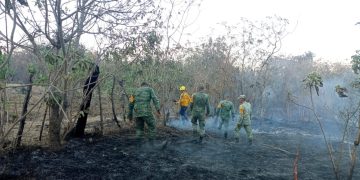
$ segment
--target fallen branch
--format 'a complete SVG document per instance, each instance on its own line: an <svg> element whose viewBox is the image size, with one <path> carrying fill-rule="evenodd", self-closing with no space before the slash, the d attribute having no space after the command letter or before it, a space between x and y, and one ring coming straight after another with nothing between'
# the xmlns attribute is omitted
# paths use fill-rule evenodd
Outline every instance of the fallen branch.
<svg viewBox="0 0 360 180"><path fill-rule="evenodd" d="M299 147L297 150L296 156L294 162L294 167L293 172L294 176L294 180L298 180L298 167L299 153Z"/></svg>

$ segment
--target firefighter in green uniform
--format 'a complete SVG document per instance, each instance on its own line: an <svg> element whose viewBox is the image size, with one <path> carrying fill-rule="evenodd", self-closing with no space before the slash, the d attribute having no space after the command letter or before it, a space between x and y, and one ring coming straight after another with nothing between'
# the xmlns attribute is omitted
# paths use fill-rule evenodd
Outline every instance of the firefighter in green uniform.
<svg viewBox="0 0 360 180"><path fill-rule="evenodd" d="M129 101L129 117L131 120L134 116L135 117L136 129L136 135L139 139L144 137L144 128L145 122L148 127L149 131L149 139L152 140L155 138L156 128L156 122L152 112L151 101L152 101L155 106L157 113L158 118L160 115L160 103L152 88L145 82L141 83L141 87L136 89L133 95L134 96L130 96Z"/></svg>
<svg viewBox="0 0 360 180"><path fill-rule="evenodd" d="M240 131L243 126L247 134L249 144L252 144L253 136L251 126L251 112L252 114L251 104L248 102L246 102L246 96L244 95L242 95L238 98L240 102L239 111L239 120L237 124L235 129L236 141L239 142L240 132Z"/></svg>
<svg viewBox="0 0 360 180"><path fill-rule="evenodd" d="M220 122L219 129L221 129L224 124L224 138L226 139L228 134L228 130L229 122L230 118L234 119L234 106L232 102L230 101L229 100L229 95L226 95L225 98L225 100L220 101L217 107L217 109L216 114L218 118L220 115L221 120Z"/></svg>
<svg viewBox="0 0 360 180"><path fill-rule="evenodd" d="M205 117L209 115L210 111L209 99L209 95L204 92L204 88L203 86L199 86L198 88L198 92L194 93L192 96L192 102L190 105L190 109L192 114L192 118L191 122L192 122L193 133L194 135L199 134L200 136L200 141L201 143L205 134Z"/></svg>

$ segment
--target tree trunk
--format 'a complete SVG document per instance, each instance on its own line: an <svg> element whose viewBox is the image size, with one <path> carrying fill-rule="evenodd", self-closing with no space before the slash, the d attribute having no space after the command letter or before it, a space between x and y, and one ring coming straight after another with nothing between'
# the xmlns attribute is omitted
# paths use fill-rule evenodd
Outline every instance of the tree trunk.
<svg viewBox="0 0 360 180"><path fill-rule="evenodd" d="M356 163L357 157L357 148L359 144L360 140L360 115L358 118L358 134L354 142L354 146L353 147L350 156L351 154L351 160L350 165L349 174L347 179L350 180L352 179Z"/></svg>
<svg viewBox="0 0 360 180"><path fill-rule="evenodd" d="M16 146L17 149L20 146L23 132L25 124L26 118L25 114L26 114L28 110L28 106L30 99L30 97L32 89L33 78L34 74L32 73L30 73L29 80L29 85L26 94L23 104L23 106L21 116L20 123L17 135Z"/></svg>
<svg viewBox="0 0 360 180"><path fill-rule="evenodd" d="M74 136L76 137L80 137L84 136L85 129L87 121L89 110L91 103L93 91L95 88L100 71L99 72L99 68L96 64L92 73L87 79L85 82L85 84L83 90L83 94L84 98L81 105L80 110L81 113L77 121L76 127L75 128L75 132Z"/></svg>
<svg viewBox="0 0 360 180"><path fill-rule="evenodd" d="M3 130L4 130L7 119L6 116L7 118L6 105L7 100L6 97L6 88L5 90L6 85L6 81L4 80L0 80L0 89L1 87L0 93L2 105L1 103L0 121L1 121L0 123L1 127L0 125L1 130L0 131L1 135L3 134Z"/></svg>
<svg viewBox="0 0 360 180"><path fill-rule="evenodd" d="M126 88L125 90L124 83L125 83L124 80L121 80L117 82L119 83L119 84L122 89L121 99L122 105L121 105L123 116L123 121L126 122L127 114L126 109L126 105L125 105L127 101L126 99L129 99L129 97L127 93L126 92Z"/></svg>
<svg viewBox="0 0 360 180"><path fill-rule="evenodd" d="M100 120L100 126L102 136L103 134L104 126L103 122L104 124L103 117L102 104L101 97L101 93L100 89L101 91L99 84L98 87L98 92L99 104Z"/></svg>
<svg viewBox="0 0 360 180"><path fill-rule="evenodd" d="M46 104L45 112L43 118L41 127L39 137L39 141L43 140L42 139L42 135L44 127L47 114L49 108Z"/></svg>
<svg viewBox="0 0 360 180"><path fill-rule="evenodd" d="M111 92L111 96L110 100L111 98L112 111L113 115L113 119L119 128L121 127L119 123L118 119L116 115L115 109L114 96L115 81L116 81L115 77L113 77L113 82Z"/></svg>
<svg viewBox="0 0 360 180"><path fill-rule="evenodd" d="M61 143L60 139L61 121L59 112L60 108L59 104L55 103L49 103L50 110L49 125L49 145L51 149L55 149L60 147Z"/></svg>
<svg viewBox="0 0 360 180"><path fill-rule="evenodd" d="M88 113L89 113L89 109L92 97L92 92L88 94L87 94L85 99L83 105L81 105L80 113L81 111L81 113L77 121L75 133L75 137L80 137L84 136L85 129L87 121Z"/></svg>

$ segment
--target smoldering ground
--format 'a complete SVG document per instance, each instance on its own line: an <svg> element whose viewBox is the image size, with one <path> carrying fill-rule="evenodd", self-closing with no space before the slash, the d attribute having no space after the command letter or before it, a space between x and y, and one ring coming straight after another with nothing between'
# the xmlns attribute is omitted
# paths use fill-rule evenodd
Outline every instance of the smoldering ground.
<svg viewBox="0 0 360 180"><path fill-rule="evenodd" d="M244 130L242 130L240 143L235 143L233 139L232 128L235 123L231 121L229 131L231 132L227 140L223 139L222 132L217 129L216 119L208 118L206 126L207 135L203 143L197 143L192 135L190 122L182 123L177 119L173 119L167 124L171 127L159 127L157 138L153 146L147 142L139 142L135 140L133 128L125 128L115 134L97 138L93 137L82 139L75 139L68 142L63 149L54 152L39 148L31 148L8 153L1 156L0 161L0 178L5 179L29 178L42 179L178 179L264 179L268 180L293 179L293 164L298 150L299 152L298 171L299 179L334 179L330 161L322 137L315 134L308 134L315 131L310 129L317 126L311 123L303 124L295 124L299 121L288 123L279 120L253 119L254 137L254 142L252 146L247 145ZM347 168L350 157L344 156L341 166L341 175L344 179L348 172ZM360 179L360 169L357 165L353 179ZM340 145L339 141L332 140L334 149Z"/></svg>

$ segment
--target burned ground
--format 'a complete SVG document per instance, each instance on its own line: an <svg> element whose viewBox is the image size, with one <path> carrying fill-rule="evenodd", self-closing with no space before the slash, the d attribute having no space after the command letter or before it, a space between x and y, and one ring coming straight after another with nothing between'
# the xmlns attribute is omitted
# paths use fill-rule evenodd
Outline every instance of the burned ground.
<svg viewBox="0 0 360 180"><path fill-rule="evenodd" d="M204 142L200 144L195 141L189 130L182 130L171 127L164 127L158 128L158 137L153 145L147 142L138 142L134 137L133 129L123 129L115 134L99 137L89 137L82 139L74 139L66 143L64 147L57 151L51 151L44 148L29 148L3 154L0 159L0 179L18 178L55 179L262 179L266 180L293 179L293 165L297 150L299 150L300 158L298 164L299 179L335 179L330 160L322 138L319 136L303 135L307 133L288 133L281 131L274 133L275 129L267 128L266 133L262 126L268 127L270 123L281 129L276 121L264 121L260 124L254 123L255 137L253 145L247 145L244 133L240 143L236 143L232 136L226 141L218 132L210 128ZM349 160L346 152L341 165L341 175L344 179L348 172L347 168ZM360 179L359 167L357 165L353 179ZM334 140L333 145L335 149L339 144Z"/></svg>

